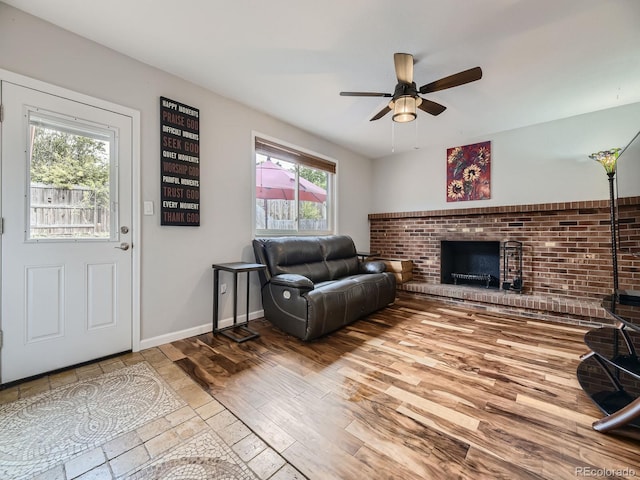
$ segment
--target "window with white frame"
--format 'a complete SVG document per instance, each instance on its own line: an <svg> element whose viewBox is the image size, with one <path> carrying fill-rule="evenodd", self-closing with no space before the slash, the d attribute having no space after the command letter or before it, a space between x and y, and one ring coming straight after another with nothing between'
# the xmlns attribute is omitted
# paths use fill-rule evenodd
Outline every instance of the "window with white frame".
<svg viewBox="0 0 640 480"><path fill-rule="evenodd" d="M26 238L31 241L54 240L77 240L115 239L117 219L112 207L117 189L115 172L117 161L116 132L112 128L94 125L78 119L32 109L28 109L29 142L28 171L30 194L28 198L29 226Z"/></svg>
<svg viewBox="0 0 640 480"><path fill-rule="evenodd" d="M326 159L255 136L255 171L256 187L254 192L255 204L255 230L257 235L282 234L292 235L321 234L329 234L334 232L333 220L334 216L334 189L336 173L336 164Z"/></svg>

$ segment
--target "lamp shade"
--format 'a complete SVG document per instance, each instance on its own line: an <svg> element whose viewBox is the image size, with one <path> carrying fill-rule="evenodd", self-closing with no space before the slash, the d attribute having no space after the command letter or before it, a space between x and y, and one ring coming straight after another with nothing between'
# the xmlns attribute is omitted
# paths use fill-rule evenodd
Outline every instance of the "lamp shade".
<svg viewBox="0 0 640 480"><path fill-rule="evenodd" d="M406 95L408 96L402 96L393 102L393 118L392 116L393 121L401 123L413 121L416 117L416 100L414 97Z"/></svg>
<svg viewBox="0 0 640 480"><path fill-rule="evenodd" d="M608 174L615 174L617 161L621 150L620 148L613 148L613 149L602 151L589 155L589 159L590 158L602 164Z"/></svg>

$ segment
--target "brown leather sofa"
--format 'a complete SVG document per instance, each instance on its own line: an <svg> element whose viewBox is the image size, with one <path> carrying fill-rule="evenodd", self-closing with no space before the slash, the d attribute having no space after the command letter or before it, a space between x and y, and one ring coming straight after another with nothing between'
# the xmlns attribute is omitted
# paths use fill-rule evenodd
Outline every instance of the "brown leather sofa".
<svg viewBox="0 0 640 480"><path fill-rule="evenodd" d="M395 301L396 281L394 275L386 271L383 262L362 262L358 258L353 240L347 236L327 236L258 238L253 241L253 248L257 262L267 265L266 271L260 273L262 300L265 318L284 331L303 340L311 340L336 330L358 319L390 304Z"/></svg>

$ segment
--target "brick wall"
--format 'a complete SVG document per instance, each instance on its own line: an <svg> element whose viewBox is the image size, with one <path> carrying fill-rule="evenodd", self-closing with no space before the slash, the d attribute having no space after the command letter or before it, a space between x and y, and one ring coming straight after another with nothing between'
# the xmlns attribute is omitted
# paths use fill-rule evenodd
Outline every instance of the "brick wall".
<svg viewBox="0 0 640 480"><path fill-rule="evenodd" d="M590 300L599 299L611 293L613 288L609 200L543 204L393 213L370 214L370 249L388 258L412 259L414 263L414 281L430 284L440 284L440 240L515 240L523 242L523 268L524 294ZM621 199L619 210L622 246L632 248L637 255L640 251L640 197ZM621 289L640 290L640 258L630 254L618 253L619 285Z"/></svg>

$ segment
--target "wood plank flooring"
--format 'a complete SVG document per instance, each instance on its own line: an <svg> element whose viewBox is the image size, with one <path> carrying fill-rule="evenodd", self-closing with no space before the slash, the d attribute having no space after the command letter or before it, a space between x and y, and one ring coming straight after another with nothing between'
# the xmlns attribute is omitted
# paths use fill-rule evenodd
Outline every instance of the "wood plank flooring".
<svg viewBox="0 0 640 480"><path fill-rule="evenodd" d="M307 344L286 335L262 319L251 323L261 338L240 344L209 334L171 343L162 349L169 357L280 454L311 479L440 479L444 478L573 479L582 476L614 478L640 476L640 441L593 432L591 425L601 414L578 385L575 374L580 355L588 350L583 342L584 328L449 306L405 295L393 305L327 337Z"/></svg>

